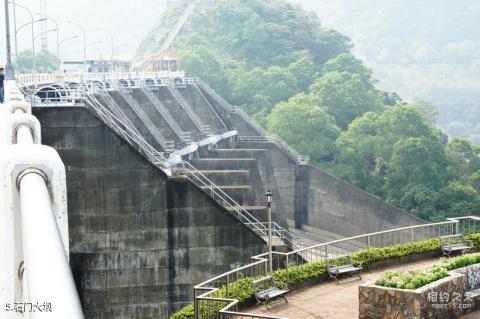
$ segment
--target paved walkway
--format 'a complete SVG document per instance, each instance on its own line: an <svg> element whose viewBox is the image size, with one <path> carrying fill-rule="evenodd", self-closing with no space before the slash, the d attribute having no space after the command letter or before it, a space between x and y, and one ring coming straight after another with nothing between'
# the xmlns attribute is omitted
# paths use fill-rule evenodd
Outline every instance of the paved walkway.
<svg viewBox="0 0 480 319"><path fill-rule="evenodd" d="M477 312L471 313L460 318L463 319L479 319L480 317L480 311L475 311Z"/></svg>
<svg viewBox="0 0 480 319"><path fill-rule="evenodd" d="M434 258L401 265L385 269L362 273L362 281L356 277L346 278L341 280L341 284L337 285L334 281L330 281L291 292L288 296L288 305L280 299L269 305L270 310L266 310L265 306L257 306L244 311L253 313L280 316L292 319L351 319L358 318L359 311L358 298L358 286L363 283L380 278L387 271L401 271L425 268L439 262L441 258ZM477 316L463 318L467 319L479 319L480 317L477 313Z"/></svg>

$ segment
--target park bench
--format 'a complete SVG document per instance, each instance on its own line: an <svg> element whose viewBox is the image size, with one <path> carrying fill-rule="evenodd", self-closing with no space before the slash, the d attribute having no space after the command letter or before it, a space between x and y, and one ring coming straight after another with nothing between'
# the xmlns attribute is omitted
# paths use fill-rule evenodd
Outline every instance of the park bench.
<svg viewBox="0 0 480 319"><path fill-rule="evenodd" d="M457 234L453 235L439 236L442 251L444 256L446 256L444 255L450 256L451 253L457 251L461 251L473 248L473 245L471 241L465 240L463 234Z"/></svg>
<svg viewBox="0 0 480 319"><path fill-rule="evenodd" d="M261 278L252 282L252 286L254 290L255 294L255 298L256 298L259 304L262 303L269 309L267 304L272 300L279 298L283 298L287 304L288 302L285 296L289 291L289 289L285 287L280 287L270 275L265 277Z"/></svg>
<svg viewBox="0 0 480 319"><path fill-rule="evenodd" d="M328 257L326 258L327 264L327 268L330 278L334 278L339 284L338 277L343 274L355 274L361 279L360 272L364 269L360 264L353 262L351 255L347 254L345 255Z"/></svg>

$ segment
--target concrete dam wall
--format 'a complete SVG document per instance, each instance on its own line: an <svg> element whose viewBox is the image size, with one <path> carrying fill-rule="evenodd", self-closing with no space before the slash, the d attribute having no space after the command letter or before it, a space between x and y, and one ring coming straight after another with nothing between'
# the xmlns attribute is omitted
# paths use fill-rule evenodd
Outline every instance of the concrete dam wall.
<svg viewBox="0 0 480 319"><path fill-rule="evenodd" d="M309 165L297 165L295 161L273 142L252 142L238 141L233 147L242 149L257 148L268 150L265 154L267 160L263 162L273 174L269 183L274 183L277 194L276 199L281 201L282 208L274 211L278 213L283 213L289 225L296 228L326 234L332 237L339 235L346 237L394 228L424 223L424 221L411 214L389 204L374 196L321 170ZM263 134L256 127L237 114L227 112L214 97L204 92L209 102L231 127L238 130L240 136L255 136ZM188 88L184 94L189 94Z"/></svg>
<svg viewBox="0 0 480 319"><path fill-rule="evenodd" d="M86 109L77 107L54 107L50 108L37 108L33 111L42 124L43 143L57 149L66 167L67 179L71 264L87 318L164 318L193 300L193 286L217 274L249 261L251 256L264 251L264 242L202 191L183 178L170 178L147 161Z"/></svg>
<svg viewBox="0 0 480 319"><path fill-rule="evenodd" d="M193 286L220 273L250 261L250 257L266 250L264 240L239 221L231 208L212 198L208 186L196 185L184 177L169 177L97 116L91 107L40 107L33 111L42 124L43 143L56 148L66 166L67 176L71 261L87 318L164 318L193 301ZM188 133L192 141L200 141L216 133L236 130L240 136L219 142L213 147L203 147L183 158L259 221L266 221L265 193L269 188L273 193L273 220L285 228L320 234L325 238L347 237L364 233L423 223L417 218L351 185L309 165L300 165L281 147L263 136L264 132L256 127L244 116L219 102L218 97L195 84L173 90L164 86L152 88L150 96L141 88L129 88L122 91L110 90L98 95L99 104L115 103L122 115L156 151L166 151L143 116L149 120L166 140L172 141L178 149L190 143L178 135L178 128ZM131 98L141 109L140 115L127 99ZM247 141L241 136L262 137L257 141Z"/></svg>

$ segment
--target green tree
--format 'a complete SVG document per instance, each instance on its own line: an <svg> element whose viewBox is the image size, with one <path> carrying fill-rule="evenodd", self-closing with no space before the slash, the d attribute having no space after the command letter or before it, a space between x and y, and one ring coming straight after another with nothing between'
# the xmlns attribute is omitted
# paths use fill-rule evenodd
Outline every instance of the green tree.
<svg viewBox="0 0 480 319"><path fill-rule="evenodd" d="M372 71L364 65L362 61L354 57L351 53L347 52L348 53L343 53L328 61L324 65L322 70L325 74L331 72L346 72L356 74L366 83L372 83Z"/></svg>
<svg viewBox="0 0 480 319"><path fill-rule="evenodd" d="M311 156L314 161L331 160L336 152L335 139L338 137L339 129L336 125L333 117L328 114L325 109L313 104L305 103L305 99L300 96L297 96L276 105L267 120L267 126L269 131L278 135L300 152Z"/></svg>
<svg viewBox="0 0 480 319"><path fill-rule="evenodd" d="M451 160L450 170L459 178L464 179L471 175L480 169L479 148L473 145L469 142L463 139L455 137L451 139L447 145L447 153Z"/></svg>
<svg viewBox="0 0 480 319"><path fill-rule="evenodd" d="M447 160L444 150L438 142L424 137L409 137L399 141L394 145L387 176L386 183L388 190L387 194L388 198L392 203L399 204L399 200L406 191L415 185L424 185L432 190L439 189L445 184L447 176L446 174Z"/></svg>
<svg viewBox="0 0 480 319"><path fill-rule="evenodd" d="M57 57L48 51L47 50L43 50L38 53L34 55L32 51L28 50L19 52L15 66L18 71L22 73L35 72L42 72L51 73L57 71L60 64L60 62Z"/></svg>
<svg viewBox="0 0 480 319"><path fill-rule="evenodd" d="M296 61L292 63L288 66L289 71L294 75L297 80L298 88L306 92L310 86L317 78L319 74L318 69L314 62L311 58L307 56L303 56Z"/></svg>
<svg viewBox="0 0 480 319"><path fill-rule="evenodd" d="M334 71L327 74L315 82L310 88L310 92L316 99L318 104L327 108L329 113L333 115L337 123L342 129L346 129L348 125L357 117L369 111L380 112L384 109L380 97L370 84L363 82L359 75L346 72L338 72Z"/></svg>

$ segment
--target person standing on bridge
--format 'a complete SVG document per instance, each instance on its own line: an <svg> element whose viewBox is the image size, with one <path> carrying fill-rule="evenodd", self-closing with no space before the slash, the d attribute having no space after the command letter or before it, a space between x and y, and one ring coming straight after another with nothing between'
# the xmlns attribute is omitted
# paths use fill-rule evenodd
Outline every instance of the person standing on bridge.
<svg viewBox="0 0 480 319"><path fill-rule="evenodd" d="M0 67L0 103L3 103L4 101L4 68L2 67Z"/></svg>

